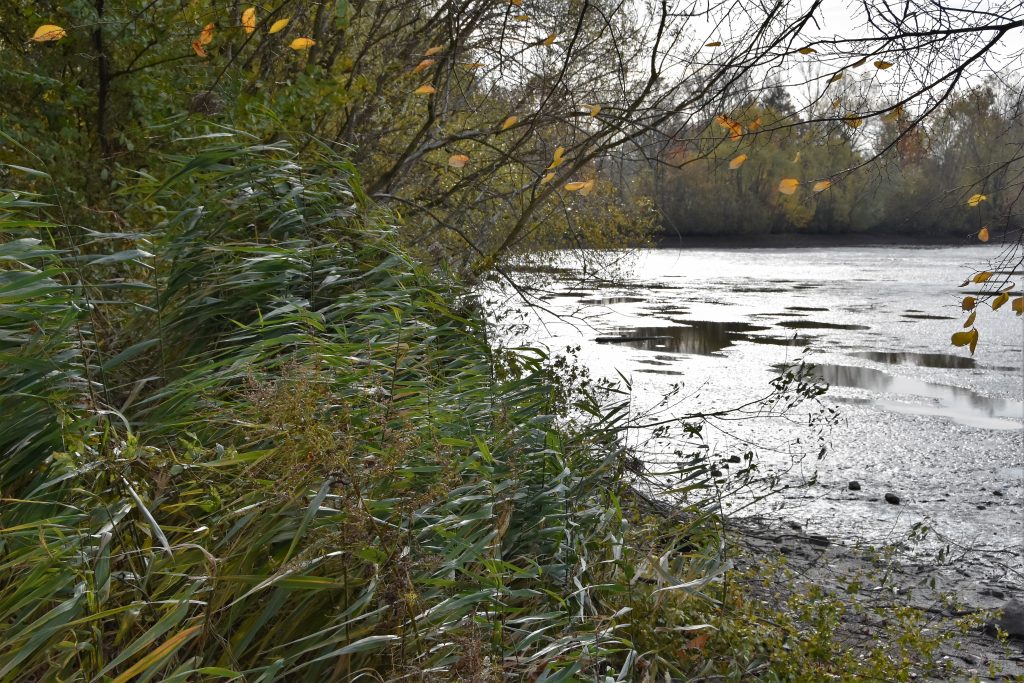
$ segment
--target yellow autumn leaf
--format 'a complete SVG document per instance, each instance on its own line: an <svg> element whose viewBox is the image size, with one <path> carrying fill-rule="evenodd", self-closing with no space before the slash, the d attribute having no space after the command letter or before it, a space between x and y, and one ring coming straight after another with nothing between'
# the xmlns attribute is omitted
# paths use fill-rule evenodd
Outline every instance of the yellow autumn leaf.
<svg viewBox="0 0 1024 683"><path fill-rule="evenodd" d="M591 117L597 117L602 109L601 105L595 104L589 106L589 112Z"/></svg>
<svg viewBox="0 0 1024 683"><path fill-rule="evenodd" d="M1024 296L1017 296L1011 305L1011 309L1016 312L1018 316L1024 315Z"/></svg>
<svg viewBox="0 0 1024 683"><path fill-rule="evenodd" d="M763 117L759 116L753 120L747 127L749 131L753 132L757 130L762 124L762 118Z"/></svg>
<svg viewBox="0 0 1024 683"><path fill-rule="evenodd" d="M834 109L839 109L841 106L841 100L837 97L831 104L831 108Z"/></svg>
<svg viewBox="0 0 1024 683"><path fill-rule="evenodd" d="M800 162L801 158L801 152L797 151L791 163L795 164Z"/></svg>
<svg viewBox="0 0 1024 683"><path fill-rule="evenodd" d="M785 178L779 182L778 189L779 192L787 195L793 195L799 184L799 180L792 178Z"/></svg>
<svg viewBox="0 0 1024 683"><path fill-rule="evenodd" d="M961 347L968 345L973 337L972 333L968 331L961 331L953 334L951 338L951 341L954 346Z"/></svg>
<svg viewBox="0 0 1024 683"><path fill-rule="evenodd" d="M437 46L433 46L429 48L425 51L424 56L429 57L436 55L440 53L444 50L444 45L438 45Z"/></svg>
<svg viewBox="0 0 1024 683"><path fill-rule="evenodd" d="M983 283L987 281L992 277L993 273L989 271L982 271L973 276L972 281L975 283Z"/></svg>
<svg viewBox="0 0 1024 683"><path fill-rule="evenodd" d="M983 194L973 194L967 201L967 205L971 207L975 207L979 205L983 201L987 200L987 196Z"/></svg>
<svg viewBox="0 0 1024 683"><path fill-rule="evenodd" d="M830 84L837 81L841 80L844 76L844 71L839 71L830 78L827 83Z"/></svg>
<svg viewBox="0 0 1024 683"><path fill-rule="evenodd" d="M316 41L312 39L304 37L300 37L293 40L288 46L292 49L298 51L304 50L309 48L316 44Z"/></svg>
<svg viewBox="0 0 1024 683"><path fill-rule="evenodd" d="M513 17L514 20L524 22L529 20L530 19L530 15L525 14L521 14Z"/></svg>
<svg viewBox="0 0 1024 683"><path fill-rule="evenodd" d="M843 123L849 127L855 129L860 128L863 124L863 119L858 116L854 115L850 115L843 118Z"/></svg>
<svg viewBox="0 0 1024 683"><path fill-rule="evenodd" d="M963 325L963 328L970 328L974 323L976 319L977 312L973 310Z"/></svg>
<svg viewBox="0 0 1024 683"><path fill-rule="evenodd" d="M552 45L556 41L557 35L556 33L552 33L541 41L543 45L548 46Z"/></svg>
<svg viewBox="0 0 1024 683"><path fill-rule="evenodd" d="M548 172L542 179L539 184L544 185L548 183L555 178L555 172Z"/></svg>
<svg viewBox="0 0 1024 683"><path fill-rule="evenodd" d="M215 30L215 23L207 23L201 31L198 41L203 46L210 44L212 42Z"/></svg>
<svg viewBox="0 0 1024 683"><path fill-rule="evenodd" d="M595 185L595 179L590 179L584 183L584 186L580 189L578 193L582 196L586 196L590 194L593 189Z"/></svg>
<svg viewBox="0 0 1024 683"><path fill-rule="evenodd" d="M865 64L867 60L867 57L862 57L862 58L851 64L850 64L848 68L856 68L861 66Z"/></svg>
<svg viewBox="0 0 1024 683"><path fill-rule="evenodd" d="M818 193L824 191L832 186L832 181L827 179L818 181L813 185L812 190L814 193Z"/></svg>
<svg viewBox="0 0 1024 683"><path fill-rule="evenodd" d="M799 48L798 52L805 55L816 54L817 51L815 49L808 46L808 47Z"/></svg>
<svg viewBox="0 0 1024 683"><path fill-rule="evenodd" d="M882 60L877 60L872 63L875 67L881 70L886 70L893 66L893 64Z"/></svg>
<svg viewBox="0 0 1024 683"><path fill-rule="evenodd" d="M38 27L30 40L37 42L45 42L56 41L66 37L67 34L65 29L57 25L49 24L45 24Z"/></svg>
<svg viewBox="0 0 1024 683"><path fill-rule="evenodd" d="M510 0L510 4L517 7L522 6L522 0Z"/></svg>
<svg viewBox="0 0 1024 683"><path fill-rule="evenodd" d="M256 28L256 9L253 7L249 7L243 12L241 17L242 25L246 33L250 34L254 32Z"/></svg>
<svg viewBox="0 0 1024 683"><path fill-rule="evenodd" d="M969 296L963 299L961 306L962 306L962 310L967 311L973 310L976 306L976 298Z"/></svg>
<svg viewBox="0 0 1024 683"><path fill-rule="evenodd" d="M420 86L415 90L414 89L414 94L419 95L431 95L436 93L436 88L429 84L425 84Z"/></svg>
<svg viewBox="0 0 1024 683"><path fill-rule="evenodd" d="M730 131L730 139L737 140L742 137L743 131L742 127L739 122L723 115L715 116L715 122Z"/></svg>
<svg viewBox="0 0 1024 683"><path fill-rule="evenodd" d="M586 186L587 182L573 182L565 184L564 188L566 191L573 192L581 190Z"/></svg>
<svg viewBox="0 0 1024 683"><path fill-rule="evenodd" d="M979 331L975 328L970 331L971 337L969 346L971 354L973 355L975 351L978 342L979 336Z"/></svg>
<svg viewBox="0 0 1024 683"><path fill-rule="evenodd" d="M556 168L563 163L564 159L564 154L565 150L563 146L558 146L553 154L553 158L551 164L547 167L549 171L550 170Z"/></svg>
<svg viewBox="0 0 1024 683"><path fill-rule="evenodd" d="M902 104L895 107L889 112L883 116L883 119L887 121L897 121L903 114L903 108Z"/></svg>
<svg viewBox="0 0 1024 683"><path fill-rule="evenodd" d="M412 73L419 73L425 70L436 63L436 60L432 59L423 59L413 68Z"/></svg>
<svg viewBox="0 0 1024 683"><path fill-rule="evenodd" d="M463 168L469 163L470 159L466 154L453 154L448 159L448 165L453 168Z"/></svg>
<svg viewBox="0 0 1024 683"><path fill-rule="evenodd" d="M993 300L991 306L993 310L997 310L1006 303L1009 299L1009 292L1002 292Z"/></svg>
<svg viewBox="0 0 1024 683"><path fill-rule="evenodd" d="M472 63L467 63L463 65L466 69L474 70L485 66L485 64L480 62L470 62Z"/></svg>
<svg viewBox="0 0 1024 683"><path fill-rule="evenodd" d="M706 47L717 47L722 45L722 43L718 41L713 41L705 44Z"/></svg>
<svg viewBox="0 0 1024 683"><path fill-rule="evenodd" d="M729 164L729 168L733 170L740 168L743 164L749 157L745 154L741 154L731 160Z"/></svg>
<svg viewBox="0 0 1024 683"><path fill-rule="evenodd" d="M515 125L518 121L518 116L513 115L506 118L502 124L501 130L505 130Z"/></svg>
<svg viewBox="0 0 1024 683"><path fill-rule="evenodd" d="M199 57L203 58L207 57L207 53L203 46L199 40L196 40L191 43L191 45L194 51Z"/></svg>
<svg viewBox="0 0 1024 683"><path fill-rule="evenodd" d="M288 18L284 18L276 21L270 26L268 33L270 34L274 34L284 29L288 24L290 20Z"/></svg>
<svg viewBox="0 0 1024 683"><path fill-rule="evenodd" d="M979 241L983 242L987 242L990 238L989 229L986 227L981 228L977 234Z"/></svg>

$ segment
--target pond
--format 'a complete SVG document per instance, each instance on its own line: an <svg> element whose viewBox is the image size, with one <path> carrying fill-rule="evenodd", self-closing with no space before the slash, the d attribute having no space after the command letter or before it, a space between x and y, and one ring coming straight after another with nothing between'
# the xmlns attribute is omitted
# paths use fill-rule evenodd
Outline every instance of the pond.
<svg viewBox="0 0 1024 683"><path fill-rule="evenodd" d="M789 249L649 249L620 259L621 278L589 285L559 273L546 283L542 307L532 311L517 341L541 345L556 353L579 345L578 358L594 375L629 379L637 405L654 405L677 386L677 399L665 410L688 413L741 405L765 394L780 368L800 357L816 365L816 373L831 386L822 402L839 410L840 419L829 432L827 457L799 460L794 454L801 427L786 420L750 420L707 436L709 453L750 442L767 470L776 468L793 488L750 510L798 522L811 532L877 543L900 540L919 521L933 529L932 543L1014 552L1020 562L1024 539L1024 419L1022 355L1024 321L1007 306L995 313L985 307L978 312L979 345L975 355L950 345L950 335L961 328L960 283L998 251L984 245L965 247L853 247ZM900 496L899 506L884 502L886 492ZM858 481L860 490L849 490L850 481Z"/></svg>

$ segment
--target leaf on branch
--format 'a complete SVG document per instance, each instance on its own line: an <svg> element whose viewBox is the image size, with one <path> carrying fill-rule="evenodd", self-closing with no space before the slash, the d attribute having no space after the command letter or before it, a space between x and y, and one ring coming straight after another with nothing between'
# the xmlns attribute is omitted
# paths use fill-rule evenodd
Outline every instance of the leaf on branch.
<svg viewBox="0 0 1024 683"><path fill-rule="evenodd" d="M792 178L785 178L779 182L778 189L779 192L787 195L793 195L799 185L799 180Z"/></svg>
<svg viewBox="0 0 1024 683"><path fill-rule="evenodd" d="M986 227L984 227L979 230L977 236L980 242L988 242L990 238L989 229Z"/></svg>
<svg viewBox="0 0 1024 683"><path fill-rule="evenodd" d="M424 84L415 89L413 94L420 95L432 95L436 93L436 88L429 84Z"/></svg>
<svg viewBox="0 0 1024 683"><path fill-rule="evenodd" d="M972 281L979 284L986 282L992 277L993 273L989 271L982 271L973 276Z"/></svg>
<svg viewBox="0 0 1024 683"><path fill-rule="evenodd" d="M976 328L971 330L971 338L969 347L972 355L974 354L978 341L979 337L979 333Z"/></svg>
<svg viewBox="0 0 1024 683"><path fill-rule="evenodd" d="M832 186L832 181L827 179L818 181L813 185L812 190L814 193L818 193L824 191Z"/></svg>
<svg viewBox="0 0 1024 683"><path fill-rule="evenodd" d="M969 296L963 299L961 306L962 306L962 310L967 311L973 310L976 306L976 298Z"/></svg>
<svg viewBox="0 0 1024 683"><path fill-rule="evenodd" d="M284 18L276 21L270 26L268 33L270 34L274 34L284 29L288 24L290 20L288 18Z"/></svg>
<svg viewBox="0 0 1024 683"><path fill-rule="evenodd" d="M883 60L877 60L872 63L877 69L884 70L891 68L893 65L893 63L890 63Z"/></svg>
<svg viewBox="0 0 1024 683"><path fill-rule="evenodd" d="M730 131L730 139L737 140L741 138L743 133L742 127L739 122L723 115L715 116L715 122Z"/></svg>
<svg viewBox="0 0 1024 683"><path fill-rule="evenodd" d="M862 126L864 122L862 118L856 115L850 115L843 118L843 123L851 128L856 129Z"/></svg>
<svg viewBox="0 0 1024 683"><path fill-rule="evenodd" d="M800 54L807 55L815 54L818 52L813 48L808 46L799 49L798 51Z"/></svg>
<svg viewBox="0 0 1024 683"><path fill-rule="evenodd" d="M254 32L256 28L256 9L253 7L248 7L242 14L241 19L242 25L246 33L250 34Z"/></svg>
<svg viewBox="0 0 1024 683"><path fill-rule="evenodd" d="M453 154L448 159L448 165L453 168L464 168L468 164L470 160L469 156L462 154Z"/></svg>
<svg viewBox="0 0 1024 683"><path fill-rule="evenodd" d="M38 27L30 40L37 42L45 42L56 41L66 37L67 34L65 29L57 25L45 24Z"/></svg>
<svg viewBox="0 0 1024 683"><path fill-rule="evenodd" d="M972 311L971 313L963 325L963 328L969 328L975 323L977 311Z"/></svg>
<svg viewBox="0 0 1024 683"><path fill-rule="evenodd" d="M549 170L554 169L561 165L564 161L564 157L565 149L563 146L558 146L553 154L553 158L551 164L546 168Z"/></svg>
<svg viewBox="0 0 1024 683"><path fill-rule="evenodd" d="M898 105L889 112L883 116L883 119L887 121L896 121L902 117L904 111L902 104Z"/></svg>
<svg viewBox="0 0 1024 683"><path fill-rule="evenodd" d="M865 56L848 66L850 67L847 68L856 68L861 66L865 64L867 60L867 57Z"/></svg>
<svg viewBox="0 0 1024 683"><path fill-rule="evenodd" d="M514 6L518 7L522 6L522 0L509 0L510 4Z"/></svg>
<svg viewBox="0 0 1024 683"><path fill-rule="evenodd" d="M505 119L501 126L501 130L506 130L514 125L518 122L518 116L512 115Z"/></svg>
<svg viewBox="0 0 1024 683"><path fill-rule="evenodd" d="M521 14L513 17L514 20L524 22L529 21L530 17L530 15L525 14Z"/></svg>
<svg viewBox="0 0 1024 683"><path fill-rule="evenodd" d="M731 160L729 164L729 168L733 170L740 168L743 164L749 157L745 154L741 154Z"/></svg>
<svg viewBox="0 0 1024 683"><path fill-rule="evenodd" d="M831 108L834 109L839 109L841 106L841 101L839 98L835 98L831 104Z"/></svg>
<svg viewBox="0 0 1024 683"><path fill-rule="evenodd" d="M554 44L557 38L557 33L552 33L542 40L541 43L546 46L550 46Z"/></svg>
<svg viewBox="0 0 1024 683"><path fill-rule="evenodd" d="M993 310L997 310L1005 304L1009 299L1009 291L1005 291L996 296L992 302L991 306Z"/></svg>
<svg viewBox="0 0 1024 683"><path fill-rule="evenodd" d="M722 43L718 41L713 41L705 44L705 47L718 47L722 45Z"/></svg>
<svg viewBox="0 0 1024 683"><path fill-rule="evenodd" d="M1018 316L1024 315L1024 296L1017 296L1011 305L1011 309L1016 312Z"/></svg>
<svg viewBox="0 0 1024 683"><path fill-rule="evenodd" d="M463 65L466 69L474 70L485 66L485 64L480 62L470 62L472 63L467 63Z"/></svg>
<svg viewBox="0 0 1024 683"><path fill-rule="evenodd" d="M208 56L208 54L199 40L197 39L191 43L192 48L197 55L201 58L204 58Z"/></svg>
<svg viewBox="0 0 1024 683"><path fill-rule="evenodd" d="M316 44L316 41L312 39L304 37L300 37L293 40L288 46L292 49L298 51L304 50L309 48Z"/></svg>
<svg viewBox="0 0 1024 683"><path fill-rule="evenodd" d="M544 185L548 183L555 178L555 172L549 172L542 178L539 184Z"/></svg>
<svg viewBox="0 0 1024 683"><path fill-rule="evenodd" d="M976 207L982 202L987 200L987 196L983 194L973 194L967 201L967 205L971 207Z"/></svg>
<svg viewBox="0 0 1024 683"><path fill-rule="evenodd" d="M215 23L208 23L203 28L198 39L199 44L204 46L210 44L213 39L215 28Z"/></svg>
<svg viewBox="0 0 1024 683"><path fill-rule="evenodd" d="M439 54L444 50L444 45L438 45L429 48L425 51L424 56L429 57Z"/></svg>
<svg viewBox="0 0 1024 683"><path fill-rule="evenodd" d="M763 117L759 116L753 120L747 127L750 132L756 131L762 124L762 118Z"/></svg>
<svg viewBox="0 0 1024 683"><path fill-rule="evenodd" d="M800 162L801 158L801 152L797 151L791 163L792 163L796 164Z"/></svg>
<svg viewBox="0 0 1024 683"><path fill-rule="evenodd" d="M584 105L588 107L589 111L591 117L597 117L602 109L601 105L595 104L591 105Z"/></svg>
<svg viewBox="0 0 1024 683"><path fill-rule="evenodd" d="M412 73L419 73L427 69L436 63L436 60L432 59L423 59L413 68Z"/></svg>
<svg viewBox="0 0 1024 683"><path fill-rule="evenodd" d="M839 71L834 74L828 81L827 83L830 84L839 80L843 79L844 75L844 71Z"/></svg>
<svg viewBox="0 0 1024 683"><path fill-rule="evenodd" d="M970 343L973 336L970 331L963 331L952 334L951 341L954 346L961 347L968 345Z"/></svg>
<svg viewBox="0 0 1024 683"><path fill-rule="evenodd" d="M564 187L565 191L574 192L581 190L586 186L587 182L569 182Z"/></svg>

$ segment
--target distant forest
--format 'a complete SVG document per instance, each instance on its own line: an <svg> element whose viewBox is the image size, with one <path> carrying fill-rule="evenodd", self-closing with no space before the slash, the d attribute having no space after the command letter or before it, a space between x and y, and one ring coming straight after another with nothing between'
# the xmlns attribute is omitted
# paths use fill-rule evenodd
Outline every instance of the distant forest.
<svg viewBox="0 0 1024 683"><path fill-rule="evenodd" d="M681 128L674 138L664 136L648 143L657 162L636 168L638 192L654 198L662 236L756 236L785 233L846 234L945 239L972 235L991 222L995 227L1011 217L1014 193L1000 193L973 207L963 201L964 194L1006 187L1020 173L1024 126L1021 119L1020 92L1007 89L994 79L942 104L928 121L908 127L909 118L901 109L866 123L851 115L835 120L846 113L843 97L835 97L798 112L786 90L780 87L768 90L763 98L737 106L730 118L747 129L735 141L727 126L704 121L698 126ZM779 181L784 178L799 179L799 190L789 195L779 192Z"/></svg>

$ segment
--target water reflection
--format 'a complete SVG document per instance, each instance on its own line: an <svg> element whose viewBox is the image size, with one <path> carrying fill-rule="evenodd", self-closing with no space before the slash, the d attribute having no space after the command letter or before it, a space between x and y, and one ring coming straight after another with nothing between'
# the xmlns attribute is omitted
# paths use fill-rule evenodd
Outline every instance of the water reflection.
<svg viewBox="0 0 1024 683"><path fill-rule="evenodd" d="M941 353L886 352L865 351L853 353L851 355L887 364L912 365L921 367L953 369L972 369L976 367L976 363L973 358Z"/></svg>
<svg viewBox="0 0 1024 683"><path fill-rule="evenodd" d="M583 298L578 301L582 304L599 305L610 305L628 303L639 303L647 300L641 297L623 296L609 296L598 298Z"/></svg>
<svg viewBox="0 0 1024 683"><path fill-rule="evenodd" d="M1020 429L1024 414L1024 405L1019 401L987 397L965 388L932 383L913 378L889 374L875 369L861 367L824 364L815 366L813 371L832 386L860 388L883 394L908 395L934 400L926 403L897 401L889 397L879 396L874 398L874 403L886 409L905 414L943 416L961 424L988 429Z"/></svg>
<svg viewBox="0 0 1024 683"><path fill-rule="evenodd" d="M770 328L745 323L729 322L687 321L686 325L657 327L616 328L611 335L596 338L596 342L621 344L642 350L689 354L709 355L717 353L741 340L758 341L747 336L748 332L762 331Z"/></svg>
<svg viewBox="0 0 1024 683"><path fill-rule="evenodd" d="M793 329L828 329L851 330L869 330L870 327L862 325L830 323L817 321L803 320L795 320L793 321L784 321L779 323L780 326Z"/></svg>

